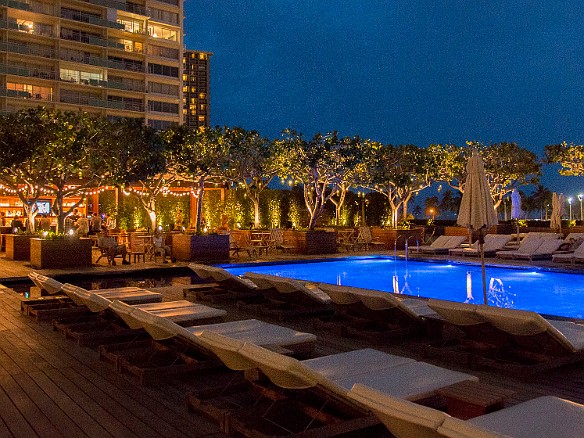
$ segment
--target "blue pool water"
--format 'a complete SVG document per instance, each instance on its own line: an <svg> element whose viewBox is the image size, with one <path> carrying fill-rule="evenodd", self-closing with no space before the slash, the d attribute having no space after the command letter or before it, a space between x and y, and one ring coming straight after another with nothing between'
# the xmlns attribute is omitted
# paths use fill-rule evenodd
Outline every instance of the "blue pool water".
<svg viewBox="0 0 584 438"><path fill-rule="evenodd" d="M412 261L382 257L351 257L342 259L329 261L273 264L257 264L241 266L226 265L222 266L237 276L249 271L277 275L304 280L360 287L423 297L482 304L481 266L461 263ZM511 268L487 266L486 272L489 303L496 306L530 310L545 314L580 318L584 318L584 274L555 272L534 268Z"/></svg>

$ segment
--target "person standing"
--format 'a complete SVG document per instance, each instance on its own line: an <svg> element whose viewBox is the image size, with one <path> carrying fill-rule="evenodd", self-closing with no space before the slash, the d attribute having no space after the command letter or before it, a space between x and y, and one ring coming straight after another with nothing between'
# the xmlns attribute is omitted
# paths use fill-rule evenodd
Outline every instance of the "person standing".
<svg viewBox="0 0 584 438"><path fill-rule="evenodd" d="M108 213L106 213L105 216L105 225L108 230L114 230L116 227L116 221L115 217L114 217Z"/></svg>
<svg viewBox="0 0 584 438"><path fill-rule="evenodd" d="M183 209L178 209L175 214L175 220L174 229L177 230L182 230L182 229L184 225L184 216L182 210Z"/></svg>
<svg viewBox="0 0 584 438"><path fill-rule="evenodd" d="M90 222L90 230L89 234L98 234L100 231L101 233L102 221L101 217L98 213L94 212L91 217Z"/></svg>

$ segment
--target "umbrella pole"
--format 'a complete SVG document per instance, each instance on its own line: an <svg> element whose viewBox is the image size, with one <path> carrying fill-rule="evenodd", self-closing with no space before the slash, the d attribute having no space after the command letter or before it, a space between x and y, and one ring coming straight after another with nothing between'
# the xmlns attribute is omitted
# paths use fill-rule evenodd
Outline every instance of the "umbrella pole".
<svg viewBox="0 0 584 438"><path fill-rule="evenodd" d="M480 248L481 259L482 277L483 295L484 301L484 305L488 305L487 293L486 282L485 261L484 258L484 251L482 239L481 240L479 244Z"/></svg>

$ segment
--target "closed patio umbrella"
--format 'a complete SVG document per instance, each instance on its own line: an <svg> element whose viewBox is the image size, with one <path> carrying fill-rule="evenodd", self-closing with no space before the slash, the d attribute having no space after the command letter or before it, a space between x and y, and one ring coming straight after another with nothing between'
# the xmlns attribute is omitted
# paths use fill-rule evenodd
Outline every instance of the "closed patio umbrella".
<svg viewBox="0 0 584 438"><path fill-rule="evenodd" d="M511 217L516 220L520 218L523 214L521 207L521 196L517 190L513 189L511 196L512 206ZM520 237L519 228L519 224L517 221L517 240L519 243Z"/></svg>
<svg viewBox="0 0 584 438"><path fill-rule="evenodd" d="M457 224L468 228L472 231L479 231L479 247L481 256L482 280L484 304L488 304L487 298L484 253L484 247L483 249L485 231L490 227L498 223L492 198L490 194L489 184L484 169L483 161L475 151L467 163L467 174Z"/></svg>

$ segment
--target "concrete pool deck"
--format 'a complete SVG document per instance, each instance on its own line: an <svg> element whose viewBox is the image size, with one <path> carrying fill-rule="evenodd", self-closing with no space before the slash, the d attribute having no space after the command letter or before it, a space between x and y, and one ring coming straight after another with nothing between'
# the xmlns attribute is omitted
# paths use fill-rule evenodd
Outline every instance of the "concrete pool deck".
<svg viewBox="0 0 584 438"><path fill-rule="evenodd" d="M13 437L55 436L126 437L136 436L193 437L217 437L224 436L216 425L202 416L188 412L184 396L201 384L187 379L176 379L151 387L141 387L131 378L115 371L114 367L101 361L94 350L79 346L53 330L50 324L34 321L20 311L21 296L9 288L0 286L0 436ZM284 322L264 317L266 321L313 333L318 337L316 355L323 355L369 347L422 360L475 375L486 383L513 390L515 394L508 404L514 404L542 395L553 395L584 404L584 366L580 363L551 370L529 379L522 379L496 372L469 370L451 360L423 357L416 341L408 341L398 344L373 342L336 336L329 332L316 329L307 317ZM73 274L81 276L91 274L131 274L139 270L156 268L165 269L175 266L186 266L186 263L166 264L148 262L110 267L105 264L82 270L41 271L46 275ZM26 263L8 261L0 257L0 281L25 279L31 269ZM212 305L227 310L229 319L258 318L231 304ZM234 262L287 260L305 258L289 254L276 254L250 259L242 257ZM165 294L166 299L181 299L180 292L170 289ZM373 254L370 252L348 252L326 257ZM488 263L509 265L516 263L488 259ZM530 265L558 267L550 262L538 262ZM568 269L584 272L584 264ZM379 254L393 255L393 250ZM448 256L434 257L446 260Z"/></svg>

